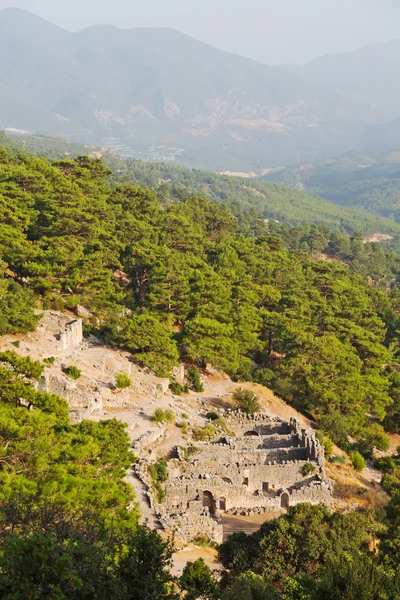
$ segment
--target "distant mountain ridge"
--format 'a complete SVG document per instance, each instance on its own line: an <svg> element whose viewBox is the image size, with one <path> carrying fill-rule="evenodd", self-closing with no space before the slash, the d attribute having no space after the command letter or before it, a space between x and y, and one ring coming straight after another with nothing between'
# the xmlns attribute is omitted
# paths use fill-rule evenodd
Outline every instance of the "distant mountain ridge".
<svg viewBox="0 0 400 600"><path fill-rule="evenodd" d="M400 68L400 39L384 43L370 44L354 52L339 54L331 54L314 60L296 70L297 74L311 83L316 84L335 91L363 105L365 112L369 112L378 119L394 120L400 117L400 81L398 75Z"/></svg>
<svg viewBox="0 0 400 600"><path fill-rule="evenodd" d="M110 26L94 26L73 34L19 8L0 10L0 53L8 58L0 63L0 129L14 128L63 137L89 143L123 146L136 158L148 157L163 160L163 148L168 148L173 161L178 155L180 162L213 170L259 171L264 167L286 165L300 159L311 160L322 154L334 154L359 145L365 126L361 101L306 80L302 73L294 73L282 67L272 67L216 49L174 30L142 28L125 30Z"/></svg>

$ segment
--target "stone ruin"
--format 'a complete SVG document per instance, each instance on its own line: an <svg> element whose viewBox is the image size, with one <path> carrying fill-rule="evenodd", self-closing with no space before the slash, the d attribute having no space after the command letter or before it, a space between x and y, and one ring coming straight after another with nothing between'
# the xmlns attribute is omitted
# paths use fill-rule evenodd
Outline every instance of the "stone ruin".
<svg viewBox="0 0 400 600"><path fill-rule="evenodd" d="M48 364L38 385L39 390L59 395L68 402L71 422L76 423L90 417L92 413L117 408L135 409L137 397L147 397L151 399L161 398L169 389L169 379L155 377L133 364L128 353L105 346L98 340L92 336L84 341L82 319L66 314L54 311L41 311L41 318L36 331L28 335L26 341L26 352L40 360L51 355L54 357L54 364ZM132 384L128 389L116 391L114 387L115 376L119 372L126 372L132 380ZM63 374L63 368L71 364L81 367L82 375L77 382Z"/></svg>
<svg viewBox="0 0 400 600"><path fill-rule="evenodd" d="M169 462L169 479L166 485L165 502L156 506L160 514L160 520L165 529L174 529L180 539L188 541L204 535L218 542L222 541L223 529L220 523L222 514L249 515L288 508L301 503L331 505L333 501L333 483L326 478L324 466L324 450L313 431L303 428L297 419L291 418L289 423L263 414L248 416L236 411L228 413L225 417L235 436L226 436L217 443L197 443L195 450L189 455L178 448L178 459Z"/></svg>

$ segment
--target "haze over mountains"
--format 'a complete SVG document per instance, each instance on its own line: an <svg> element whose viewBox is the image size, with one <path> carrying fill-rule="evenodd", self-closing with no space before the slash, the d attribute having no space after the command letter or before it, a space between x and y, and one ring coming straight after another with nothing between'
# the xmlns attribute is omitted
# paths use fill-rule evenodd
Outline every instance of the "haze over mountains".
<svg viewBox="0 0 400 600"><path fill-rule="evenodd" d="M13 128L66 137L73 140L114 146L121 154L160 160L167 159L214 170L253 171L257 173L266 168L338 153L351 149L375 149L375 144L384 147L388 137L392 142L393 130L385 124L400 117L396 76L400 62L400 42L371 46L349 56L328 56L295 71L284 67L272 67L215 49L174 30L142 28L123 30L110 26L95 26L76 33L69 32L20 9L0 10L0 52L8 58L0 63L0 128ZM375 70L379 75L379 86L374 83Z"/></svg>

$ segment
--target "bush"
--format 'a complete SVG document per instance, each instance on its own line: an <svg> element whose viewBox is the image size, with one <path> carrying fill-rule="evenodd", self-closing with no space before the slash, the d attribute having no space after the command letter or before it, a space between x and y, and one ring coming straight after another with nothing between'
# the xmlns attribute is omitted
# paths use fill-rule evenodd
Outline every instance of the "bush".
<svg viewBox="0 0 400 600"><path fill-rule="evenodd" d="M193 540L193 544L200 547L209 548L217 548L218 544L210 539L207 535L202 535L197 537Z"/></svg>
<svg viewBox="0 0 400 600"><path fill-rule="evenodd" d="M334 443L329 437L325 437L322 442L322 444L324 448L326 458L328 458L331 456L334 449Z"/></svg>
<svg viewBox="0 0 400 600"><path fill-rule="evenodd" d="M324 449L325 453L325 457L328 458L331 456L334 448L334 443L330 437L328 436L324 436L321 432L317 432L317 437Z"/></svg>
<svg viewBox="0 0 400 600"><path fill-rule="evenodd" d="M153 420L159 423L164 423L162 422L170 423L174 423L175 419L175 416L172 410L168 409L165 410L161 408L156 408L153 415Z"/></svg>
<svg viewBox="0 0 400 600"><path fill-rule="evenodd" d="M20 341L18 340L14 341L13 340L12 345L13 345L17 348L21 347L20 346Z"/></svg>
<svg viewBox="0 0 400 600"><path fill-rule="evenodd" d="M301 469L301 473L303 476L307 476L314 472L315 471L315 467L310 463L307 463L303 465Z"/></svg>
<svg viewBox="0 0 400 600"><path fill-rule="evenodd" d="M351 461L353 466L356 471L361 472L364 470L366 465L364 457L357 451L353 452L351 452L350 455Z"/></svg>
<svg viewBox="0 0 400 600"><path fill-rule="evenodd" d="M179 396L190 391L187 385L182 385L178 382L174 381L171 381L170 385L169 383L169 388L174 395L178 395Z"/></svg>
<svg viewBox="0 0 400 600"><path fill-rule="evenodd" d="M161 484L168 480L168 464L166 460L162 458L155 463L149 466L149 472L153 480L153 486L157 496L157 500L160 504L164 501L165 497L165 491Z"/></svg>
<svg viewBox="0 0 400 600"><path fill-rule="evenodd" d="M206 414L206 418L212 421L215 421L219 419L219 415L215 411L211 411Z"/></svg>
<svg viewBox="0 0 400 600"><path fill-rule="evenodd" d="M260 412L261 408L258 396L250 390L239 388L233 393L233 397L239 409L243 412L251 415Z"/></svg>
<svg viewBox="0 0 400 600"><path fill-rule="evenodd" d="M200 375L196 368L192 367L190 368L189 368L187 377L190 389L198 393L204 392L204 388L201 382Z"/></svg>
<svg viewBox="0 0 400 600"><path fill-rule="evenodd" d="M118 389L124 389L128 388L132 386L132 381L128 375L124 372L119 372L116 378L115 384Z"/></svg>
<svg viewBox="0 0 400 600"><path fill-rule="evenodd" d="M152 478L154 482L158 482L162 483L166 481L168 477L168 464L165 458L161 458L156 462L149 466L149 471Z"/></svg>
<svg viewBox="0 0 400 600"><path fill-rule="evenodd" d="M346 461L345 457L341 456L333 456L330 460L330 462L344 465L345 463L346 465Z"/></svg>
<svg viewBox="0 0 400 600"><path fill-rule="evenodd" d="M182 434L186 435L188 431L188 425L184 420L183 422L177 423L177 427L181 429L182 433Z"/></svg>
<svg viewBox="0 0 400 600"><path fill-rule="evenodd" d="M165 421L165 412L163 409L159 408L156 408L153 415L153 420L159 423L161 423Z"/></svg>
<svg viewBox="0 0 400 600"><path fill-rule="evenodd" d="M44 363L48 365L53 365L55 362L55 357L53 356L49 357L48 357L43 360Z"/></svg>
<svg viewBox="0 0 400 600"><path fill-rule="evenodd" d="M372 424L360 431L359 439L356 445L356 449L364 456L370 458L372 457L375 449L382 451L388 450L390 446L390 441L382 426L378 424Z"/></svg>
<svg viewBox="0 0 400 600"><path fill-rule="evenodd" d="M74 380L76 380L80 378L81 376L81 371L78 367L74 366L69 366L65 368L64 367L63 371L67 376Z"/></svg>
<svg viewBox="0 0 400 600"><path fill-rule="evenodd" d="M192 445L188 445L190 446L180 446L180 450L182 451L184 460L188 463L192 457L199 451L197 448Z"/></svg>
<svg viewBox="0 0 400 600"><path fill-rule="evenodd" d="M208 424L203 428L197 428L193 430L193 439L196 441L206 441L211 439L216 435L217 431L216 427L210 424Z"/></svg>
<svg viewBox="0 0 400 600"><path fill-rule="evenodd" d="M165 417L165 422L170 423L174 423L175 421L175 416L174 412L170 409L166 409L164 413Z"/></svg>
<svg viewBox="0 0 400 600"><path fill-rule="evenodd" d="M156 489L157 499L158 503L161 504L164 502L166 495L166 493L164 489L159 482L155 482L154 485L155 491Z"/></svg>

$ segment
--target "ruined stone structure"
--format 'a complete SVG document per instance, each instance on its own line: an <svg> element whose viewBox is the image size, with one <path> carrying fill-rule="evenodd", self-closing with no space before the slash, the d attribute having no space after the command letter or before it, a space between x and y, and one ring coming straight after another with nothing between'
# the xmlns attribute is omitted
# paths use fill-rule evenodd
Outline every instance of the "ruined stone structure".
<svg viewBox="0 0 400 600"><path fill-rule="evenodd" d="M80 388L77 387L77 383L65 375L55 375L45 372L40 381L39 390L55 394L66 400L68 404L71 423L78 423L89 416L93 411L103 409L103 399L100 390L94 391L90 381L80 381Z"/></svg>
<svg viewBox="0 0 400 600"><path fill-rule="evenodd" d="M59 316L60 324L60 331L55 334L54 336L57 341L57 351L63 351L79 347L83 339L82 319L72 319L67 316L64 319Z"/></svg>
<svg viewBox="0 0 400 600"><path fill-rule="evenodd" d="M187 539L206 534L219 543L222 539L222 526L218 524L221 514L226 513L247 515L285 508L301 503L330 505L333 500L333 485L326 477L324 469L324 450L312 431L303 429L298 421L292 418L289 423L260 414L250 417L237 412L227 414L226 419L235 436L225 436L217 444L203 443L196 444L197 450L187 462L181 453L178 460L170 462L170 476L166 486L166 500L159 507L163 526L174 526L180 536Z"/></svg>

